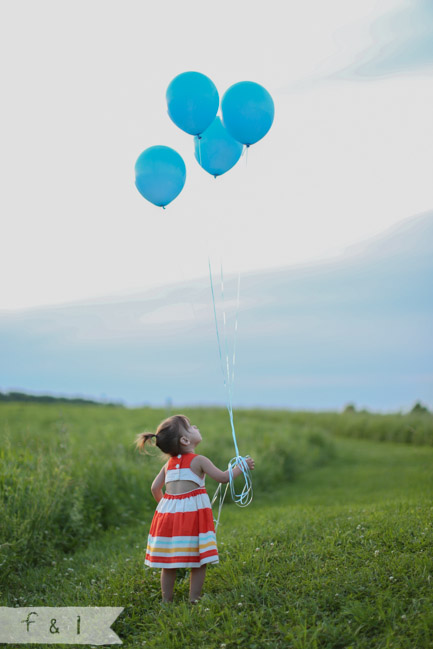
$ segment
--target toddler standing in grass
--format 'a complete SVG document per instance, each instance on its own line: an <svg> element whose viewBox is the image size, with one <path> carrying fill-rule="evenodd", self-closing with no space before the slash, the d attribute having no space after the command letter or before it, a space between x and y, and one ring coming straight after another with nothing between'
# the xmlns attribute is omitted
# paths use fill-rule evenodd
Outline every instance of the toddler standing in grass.
<svg viewBox="0 0 433 649"><path fill-rule="evenodd" d="M229 470L221 471L205 456L195 454L194 449L203 440L199 430L185 415L175 415L163 421L158 427L156 433L140 433L136 439L136 446L140 452L152 437L156 437L156 446L170 457L152 483L151 491L158 504L150 527L145 562L146 566L161 568L161 588L163 601L172 601L177 568L191 568L189 599L194 604L200 598L205 577L207 563L219 563L211 504L204 485L206 474L221 483L227 483L229 479ZM243 472L237 465L232 472L234 479ZM254 470L254 459L247 458L249 469ZM166 489L163 495L162 488L165 483Z"/></svg>

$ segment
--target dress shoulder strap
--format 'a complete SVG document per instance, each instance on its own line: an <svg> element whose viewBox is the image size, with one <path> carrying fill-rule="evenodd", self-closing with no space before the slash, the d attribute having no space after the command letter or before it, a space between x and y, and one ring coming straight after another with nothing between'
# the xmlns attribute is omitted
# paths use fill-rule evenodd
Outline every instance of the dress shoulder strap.
<svg viewBox="0 0 433 649"><path fill-rule="evenodd" d="M184 454L179 454L171 457L168 462L167 469L179 468L177 466L178 464L182 468L188 468L193 458L198 455L194 453L186 453Z"/></svg>
<svg viewBox="0 0 433 649"><path fill-rule="evenodd" d="M194 453L187 453L182 456L181 465L182 466L185 468L189 468L193 459L198 455Z"/></svg>

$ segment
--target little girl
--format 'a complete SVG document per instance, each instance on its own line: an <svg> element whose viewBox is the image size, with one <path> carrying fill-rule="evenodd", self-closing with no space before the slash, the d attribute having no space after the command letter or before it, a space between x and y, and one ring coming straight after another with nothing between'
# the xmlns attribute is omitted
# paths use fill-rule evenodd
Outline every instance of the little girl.
<svg viewBox="0 0 433 649"><path fill-rule="evenodd" d="M170 457L152 483L151 491L158 504L149 531L145 565L162 569L161 576L162 601L172 601L177 568L191 568L190 587L189 596L191 603L196 603L200 597L205 577L207 563L219 563L213 519L210 501L204 485L206 474L221 483L227 483L229 479L229 471L221 471L206 457L194 453L194 449L203 440L199 430L185 415L175 415L165 420L158 426L156 434L140 433L136 439L136 446L141 452L152 437L156 437L156 445ZM242 473L241 468L237 465L232 472L234 479ZM247 458L248 467L253 471L255 465L253 458ZM166 490L163 495L162 488L165 482Z"/></svg>

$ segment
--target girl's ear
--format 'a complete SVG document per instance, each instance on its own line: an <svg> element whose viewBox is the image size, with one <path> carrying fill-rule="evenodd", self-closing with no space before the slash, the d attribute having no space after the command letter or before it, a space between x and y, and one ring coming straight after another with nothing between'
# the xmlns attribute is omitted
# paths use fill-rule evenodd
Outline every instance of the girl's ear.
<svg viewBox="0 0 433 649"><path fill-rule="evenodd" d="M181 444L186 446L189 445L189 441L187 437L185 436L181 436L179 441L180 441Z"/></svg>

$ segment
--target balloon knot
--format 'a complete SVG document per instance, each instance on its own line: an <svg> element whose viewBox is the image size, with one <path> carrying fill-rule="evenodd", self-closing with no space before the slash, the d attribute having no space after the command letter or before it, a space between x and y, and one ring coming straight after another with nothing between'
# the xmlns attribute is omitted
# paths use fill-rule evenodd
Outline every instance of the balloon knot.
<svg viewBox="0 0 433 649"><path fill-rule="evenodd" d="M199 133L197 136L197 137L199 140L203 138L202 137Z"/></svg>
<svg viewBox="0 0 433 649"><path fill-rule="evenodd" d="M165 210L165 206L164 205L160 206L163 207L161 208Z"/></svg>

